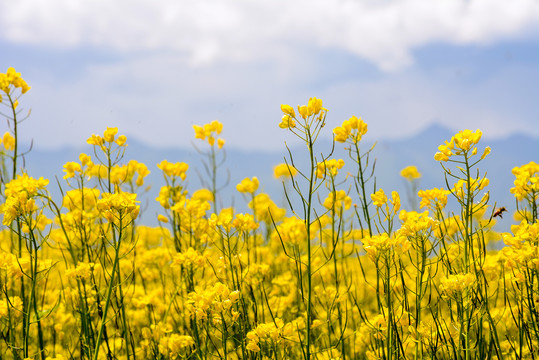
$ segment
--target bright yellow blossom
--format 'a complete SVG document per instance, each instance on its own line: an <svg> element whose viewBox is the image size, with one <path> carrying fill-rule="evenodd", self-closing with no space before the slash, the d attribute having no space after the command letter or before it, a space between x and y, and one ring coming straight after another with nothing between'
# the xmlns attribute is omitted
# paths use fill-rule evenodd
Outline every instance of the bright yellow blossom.
<svg viewBox="0 0 539 360"><path fill-rule="evenodd" d="M268 223L272 223L272 219L276 222L282 220L286 213L286 210L278 207L271 199L266 193L261 193L256 195L252 201L248 203L249 208L253 209L258 220L266 221L264 222Z"/></svg>
<svg viewBox="0 0 539 360"><path fill-rule="evenodd" d="M255 193L259 186L259 181L257 177L256 176L252 178L253 179L247 178L243 179L240 183L236 185L236 188L238 192L243 193Z"/></svg>
<svg viewBox="0 0 539 360"><path fill-rule="evenodd" d="M64 169L63 171L67 173L66 174L63 178L65 179L72 178L76 176L76 173L81 173L82 171L80 164L75 162L67 162L64 166L63 165Z"/></svg>
<svg viewBox="0 0 539 360"><path fill-rule="evenodd" d="M335 137L335 141L343 143L349 140L353 143L359 143L364 135L367 133L367 124L360 118L355 117L357 116L353 116L342 123L340 127L336 127L333 131Z"/></svg>
<svg viewBox="0 0 539 360"><path fill-rule="evenodd" d="M325 110L327 110L322 107L322 100L315 97L311 98L310 98L307 105L298 106L298 111L300 115L303 119L306 119L311 116L316 115L320 115Z"/></svg>
<svg viewBox="0 0 539 360"><path fill-rule="evenodd" d="M4 204L0 208L0 212L4 214L3 225L9 226L13 220L19 216L28 216L38 211L39 210L35 202L34 198L38 195L40 191L46 190L46 186L49 181L43 178L35 179L25 173L18 176L5 185L5 193L6 199Z"/></svg>
<svg viewBox="0 0 539 360"><path fill-rule="evenodd" d="M273 169L274 173L274 177L277 178L284 177L282 178L292 177L296 175L297 173L297 169L291 165L284 163L276 165Z"/></svg>
<svg viewBox="0 0 539 360"><path fill-rule="evenodd" d="M216 138L216 135L218 135L222 132L223 124L216 120L215 120L210 123L206 124L202 126L196 125L192 125L195 132L195 138L208 142L209 146L214 146ZM217 139L218 147L222 148L225 142L224 139Z"/></svg>
<svg viewBox="0 0 539 360"><path fill-rule="evenodd" d="M536 202L539 196L539 164L532 161L531 162L520 167L515 167L511 170L514 176L515 174L514 187L510 189L510 190L517 200L521 201L527 198L532 202Z"/></svg>
<svg viewBox="0 0 539 360"><path fill-rule="evenodd" d="M136 199L137 195L136 193L118 192L120 193L103 193L102 198L98 200L97 205L98 210L102 213L105 218L111 222L117 219L125 219L126 216L133 220L137 218L140 208Z"/></svg>
<svg viewBox="0 0 539 360"><path fill-rule="evenodd" d="M391 237L386 233L382 233L380 234L371 236L367 236L362 239L363 246L365 250L372 260L376 260L380 256L390 255L390 251L395 251L398 253L402 253L410 250L411 244L408 240L404 234L396 233Z"/></svg>
<svg viewBox="0 0 539 360"><path fill-rule="evenodd" d="M319 162L317 165L317 172L316 174L318 178L323 178L327 175L334 177L337 175L339 169L340 169L345 165L344 160L340 159L329 159L323 162Z"/></svg>
<svg viewBox="0 0 539 360"><path fill-rule="evenodd" d="M325 200L324 199L323 205L326 209L330 209L334 208L338 212L344 207L345 210L349 210L352 204L352 200L350 196L343 190L338 190L335 192L330 192Z"/></svg>
<svg viewBox="0 0 539 360"><path fill-rule="evenodd" d="M283 104L282 106L281 104L281 109L284 114L289 116L293 118L295 118L295 112L292 106Z"/></svg>
<svg viewBox="0 0 539 360"><path fill-rule="evenodd" d="M317 116L316 120L321 121L324 119L327 109L322 107L322 100L314 97L310 98L307 105L298 105L298 112L300 116L304 120L306 120L312 116ZM279 127L282 128L287 128L291 129L296 127L296 122L297 118L294 109L290 105L282 104L281 109L283 113ZM322 122L322 126L324 125Z"/></svg>
<svg viewBox="0 0 539 360"><path fill-rule="evenodd" d="M449 158L455 155L468 154L468 153L472 156L477 154L477 150L476 146L482 136L482 133L479 129L474 132L467 129L462 131L461 131L454 135L449 142L445 141L446 142L438 147L438 151L433 158L438 161L448 162ZM488 146L484 151L481 159L487 156L491 149Z"/></svg>
<svg viewBox="0 0 539 360"><path fill-rule="evenodd" d="M78 210L84 210L88 211L92 209L96 206L98 198L100 193L99 189L93 188L85 188L79 189L73 189L66 192L63 199L62 204L63 207L71 211Z"/></svg>
<svg viewBox="0 0 539 360"><path fill-rule="evenodd" d="M371 194L371 198L375 206L380 207L386 204L388 200L388 199L383 190L384 189L380 189L373 194Z"/></svg>
<svg viewBox="0 0 539 360"><path fill-rule="evenodd" d="M218 138L217 142L219 150L220 149L222 149L225 143L225 140L220 138Z"/></svg>
<svg viewBox="0 0 539 360"><path fill-rule="evenodd" d="M11 90L10 87L16 88L20 88L22 94L26 93L31 88L21 76L21 74L17 72L13 67L9 67L6 73L0 73L0 91L1 91L7 94L11 94ZM0 95L0 102L2 102L2 98Z"/></svg>
<svg viewBox="0 0 539 360"><path fill-rule="evenodd" d="M281 122L279 125L280 128L292 128L296 127L296 123L294 119L289 115L283 115L281 121Z"/></svg>
<svg viewBox="0 0 539 360"><path fill-rule="evenodd" d="M109 143L114 141L115 137L115 136L118 132L118 128L116 127L112 127L114 128L107 127L106 131L105 129L104 135L103 137L105 141L109 142Z"/></svg>
<svg viewBox="0 0 539 360"><path fill-rule="evenodd" d="M90 138L87 139L87 143L90 145L93 145L102 147L104 144L104 139L98 135L92 134Z"/></svg>
<svg viewBox="0 0 539 360"><path fill-rule="evenodd" d="M400 208L401 204L400 200L400 196L397 191L392 191L392 197L391 202L393 206L393 212L396 214Z"/></svg>
<svg viewBox="0 0 539 360"><path fill-rule="evenodd" d="M13 151L15 147L15 139L11 134L10 132L5 132L2 139L2 144L3 142L4 148L8 151Z"/></svg>
<svg viewBox="0 0 539 360"><path fill-rule="evenodd" d="M447 296L452 297L458 296L467 290L470 289L475 281L473 274L469 273L465 274L454 274L443 277L440 281L440 288Z"/></svg>
<svg viewBox="0 0 539 360"><path fill-rule="evenodd" d="M407 166L401 170L400 175L401 176L407 180L410 181L417 179L421 177L421 172L420 174L416 166Z"/></svg>
<svg viewBox="0 0 539 360"><path fill-rule="evenodd" d="M119 146L124 146L127 140L127 137L124 135L119 135L115 142Z"/></svg>
<svg viewBox="0 0 539 360"><path fill-rule="evenodd" d="M179 177L183 180L185 180L187 175L186 176L187 169L188 171L189 166L187 163L179 162L175 163L171 163L166 160L162 160L157 166L159 169L163 171L164 175L168 176L169 177Z"/></svg>
<svg viewBox="0 0 539 360"><path fill-rule="evenodd" d="M445 208L447 201L447 196L451 193L443 188L435 188L428 190L420 190L417 195L421 198L420 209L426 207L432 210L441 209Z"/></svg>
<svg viewBox="0 0 539 360"><path fill-rule="evenodd" d="M192 194L191 198L194 200L205 201L214 201L214 196L212 192L209 190L204 188L202 189L197 190Z"/></svg>
<svg viewBox="0 0 539 360"><path fill-rule="evenodd" d="M467 189L468 185L467 180L459 179L454 185L451 191L457 197L462 200L467 193L469 189ZM469 188L470 193L484 189L489 183L489 179L484 177L480 179L471 179L470 182L470 190Z"/></svg>

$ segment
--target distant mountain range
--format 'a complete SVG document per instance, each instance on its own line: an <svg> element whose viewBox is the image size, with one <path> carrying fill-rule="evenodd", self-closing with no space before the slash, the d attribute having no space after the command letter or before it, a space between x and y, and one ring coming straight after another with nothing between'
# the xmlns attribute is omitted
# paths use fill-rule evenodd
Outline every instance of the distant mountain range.
<svg viewBox="0 0 539 360"><path fill-rule="evenodd" d="M372 152L371 159L376 158L376 168L375 172L377 188L383 188L387 194L396 189L401 194L403 206L407 207L405 181L398 175L401 169L409 165L416 165L423 176L420 181L420 189L427 189L435 187L446 187L442 168L434 158L437 147L455 133L435 124L412 137L398 140L383 140L378 142ZM284 206L282 185L279 180L273 178L273 166L283 162L288 154L283 143L283 150L274 152L250 151L227 149L225 162L219 173L221 184L229 183L220 193L221 203L224 207L232 205L241 212L246 211L246 201L235 189L235 185L246 177L258 176L261 185L260 190L269 194L277 204ZM503 205L511 212L515 207L515 201L509 190L513 185L514 177L511 172L512 168L532 161L539 162L539 139L523 135L511 135L504 139L482 139L479 144L480 153L485 146L491 146L492 152L479 166L480 174L486 173L490 181L491 203L497 202L498 206ZM125 162L134 159L147 165L151 172L144 183L152 186L151 190L140 197L143 213L140 223L151 226L156 225L156 214L160 211L159 206L155 201L160 187L165 184L160 171L155 165L165 159L172 162L187 162L190 166L188 173L188 190L193 191L201 187L197 173L203 174L202 157L195 149L165 148L151 148L144 144L128 139L128 146L125 157ZM69 161L78 161L78 156L82 151L92 156L92 148L88 145L80 148L65 148L58 150L33 149L25 158L25 166L30 175L36 177L42 176L51 180L49 188L55 199L59 198L55 177L63 178L62 165ZM291 149L297 166L308 163L308 155L306 147L296 146ZM342 145L337 143L333 157L344 159L346 163L351 163ZM327 153L331 148L331 143L327 141L319 141L316 151ZM507 230L513 221L509 216L503 222L500 229ZM362 149L367 151L373 144L366 141Z"/></svg>

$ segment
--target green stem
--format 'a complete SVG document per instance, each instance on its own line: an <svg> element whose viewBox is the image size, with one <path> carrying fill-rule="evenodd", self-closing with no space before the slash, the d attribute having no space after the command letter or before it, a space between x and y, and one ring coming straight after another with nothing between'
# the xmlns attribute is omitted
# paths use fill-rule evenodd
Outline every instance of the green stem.
<svg viewBox="0 0 539 360"><path fill-rule="evenodd" d="M360 181L360 185L362 193L363 204L362 205L363 209L363 213L367 221L369 232L369 236L372 236L373 232L372 233L372 228L370 214L368 208L368 199L367 201L365 186L366 188L366 182L364 178L364 172L359 147L356 141L354 144L357 157L358 169L358 176Z"/></svg>
<svg viewBox="0 0 539 360"><path fill-rule="evenodd" d="M36 289L38 269L38 248L36 239L34 235L33 230L30 230L31 242L31 252L34 252L33 256L34 260L31 271L32 281L31 297L31 301L34 313L36 320L38 332L38 339L41 359L45 360L45 352L43 334L40 315L38 311L37 305L38 299L37 301Z"/></svg>
<svg viewBox="0 0 539 360"><path fill-rule="evenodd" d="M311 228L311 215L312 201L314 182L315 170L316 166L313 147L314 143L310 129L311 128L307 128L308 143L310 160L310 172L308 196L305 221L307 242L307 254L308 258L307 265L307 291L308 295L307 304L307 343L306 356L307 360L310 360L311 354L310 349L312 338L311 340L312 304L312 272L311 268L312 264L311 241L310 242Z"/></svg>
<svg viewBox="0 0 539 360"><path fill-rule="evenodd" d="M13 160L12 179L16 178L17 169L18 147L18 126L17 115L14 102L9 92L7 92L7 95L11 105L13 125L14 138L15 140L14 145Z"/></svg>
<svg viewBox="0 0 539 360"><path fill-rule="evenodd" d="M119 263L119 258L120 248L122 236L122 216L120 213L118 241L117 242L115 236L113 239L113 246L115 251L115 255L109 286L107 290L107 294L105 306L103 310L103 315L98 335L94 352L94 360L98 359L99 350L104 332L106 327L107 319L107 315L111 300L112 295L112 291L114 287L116 273L116 269Z"/></svg>

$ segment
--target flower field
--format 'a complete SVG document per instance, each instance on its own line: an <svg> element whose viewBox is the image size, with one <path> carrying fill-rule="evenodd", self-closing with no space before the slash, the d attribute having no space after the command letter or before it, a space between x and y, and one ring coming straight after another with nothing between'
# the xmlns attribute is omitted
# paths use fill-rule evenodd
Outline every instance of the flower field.
<svg viewBox="0 0 539 360"><path fill-rule="evenodd" d="M13 67L0 74L0 112L10 125L1 142L0 315L0 359L446 359L534 359L539 357L539 164L514 164L514 211L493 207L481 162L491 151L481 143L481 131L461 130L433 151L433 162L445 175L446 182L435 189L418 189L419 172L413 165L400 171L414 196L409 209L402 208L399 193L376 188L374 148L364 148L361 142L368 125L355 115L333 130L325 128L327 112L320 99L312 98L303 106L281 105L282 118L274 124L300 138L311 162L296 164L293 152L273 172L283 183L284 208L260 190L257 177L246 178L236 186L239 198L247 201L250 212L240 213L219 203L220 173L224 166L225 141L219 136L224 126L217 121L193 128L206 172L203 189L189 189L190 164L164 160L158 164L145 164L128 159L127 138L112 127L87 139L88 152L63 165L63 179L57 183L25 173L18 139L19 123L26 118L20 103L30 88ZM152 171L161 171L163 180L157 200L161 207L158 228L137 223L140 207L137 196L146 188L145 177ZM346 148L349 158L339 159L316 148L320 133L333 132L334 146ZM514 222L510 233L497 233L492 226L501 219ZM60 187L63 198L53 199L49 193L51 187ZM457 212L445 209L449 198L459 204Z"/></svg>

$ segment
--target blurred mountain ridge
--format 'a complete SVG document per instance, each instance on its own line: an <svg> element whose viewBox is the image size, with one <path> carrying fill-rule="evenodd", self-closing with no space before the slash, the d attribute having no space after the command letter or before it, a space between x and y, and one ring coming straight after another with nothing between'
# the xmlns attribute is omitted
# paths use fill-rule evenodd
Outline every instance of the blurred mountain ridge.
<svg viewBox="0 0 539 360"><path fill-rule="evenodd" d="M434 158L438 146L451 138L454 132L439 125L433 125L411 137L399 139L378 141L371 153L371 165L376 158L376 188L383 188L387 195L393 190L400 192L403 203L403 207L409 209L406 199L406 184L399 174L400 170L409 165L417 166L422 175L418 189L427 189L437 187L446 187L443 170L440 165ZM247 204L248 200L235 190L235 185L246 177L258 176L261 185L259 191L268 193L278 205L285 206L282 183L273 177L273 167L288 158L288 152L283 141L282 150L273 152L252 150L248 151L225 148L226 158L223 166L219 169L220 201L221 207L233 206L240 212L248 211ZM523 134L514 134L502 139L481 139L478 148L480 155L486 146L490 146L492 150L491 154L479 164L480 175L486 174L490 181L491 205L504 206L511 212L515 209L515 201L510 191L514 178L510 169L534 161L539 163L539 139ZM205 177L202 161L205 157L192 148L153 148L141 142L129 139L123 163L133 159L146 164L151 172L145 181L145 185L151 185L150 192L139 195L143 209L140 223L151 226L157 225L156 215L161 212L158 204L155 200L159 192L159 188L165 184L162 174L156 165L165 159L171 162L185 162L189 164L187 189L191 192L202 187L200 176ZM79 148L65 148L57 150L44 150L35 148L25 155L24 165L28 174L34 177L42 176L50 180L49 190L56 201L60 202L60 193L55 177L61 182L64 191L68 190L63 179L62 166L69 161L78 161L79 154L83 152L94 157L92 146L86 145ZM304 171L308 162L308 151L306 146L295 145L290 148L295 166ZM335 143L333 157L342 158L346 163L345 171L355 171L343 144ZM315 152L320 162L320 153L328 154L331 150L333 145L330 140L321 139L316 145ZM369 150L374 143L366 134L362 143L362 152ZM349 178L342 188L349 190L353 185ZM199 141L196 145L203 151L209 148ZM328 193L321 191L321 201ZM352 193L352 198L357 202L357 196ZM375 182L371 182L368 186L373 187Z"/></svg>

